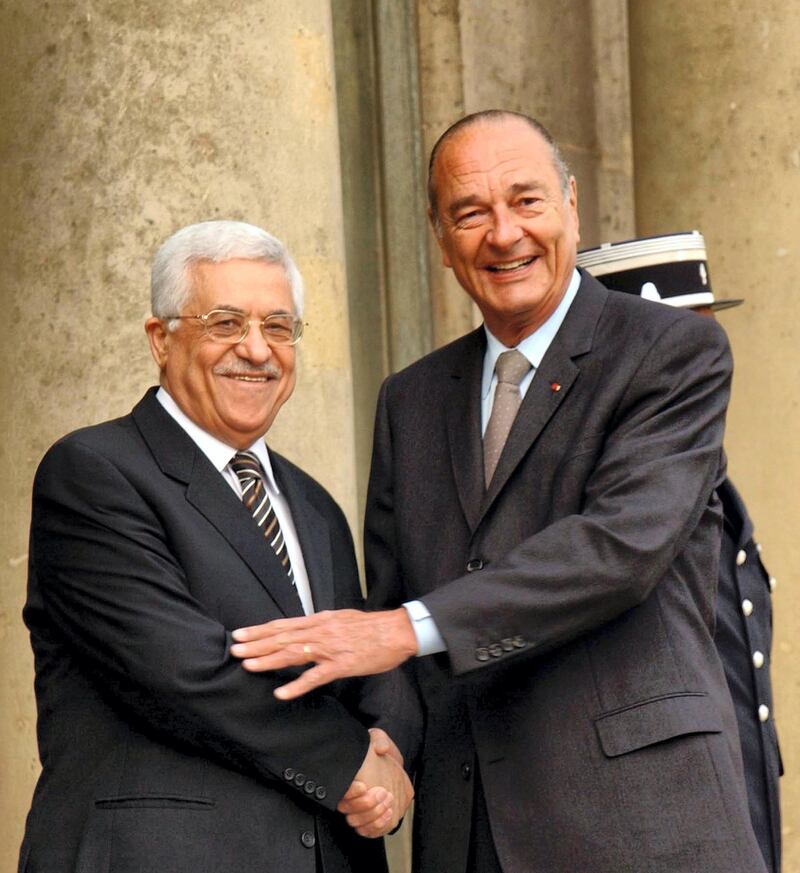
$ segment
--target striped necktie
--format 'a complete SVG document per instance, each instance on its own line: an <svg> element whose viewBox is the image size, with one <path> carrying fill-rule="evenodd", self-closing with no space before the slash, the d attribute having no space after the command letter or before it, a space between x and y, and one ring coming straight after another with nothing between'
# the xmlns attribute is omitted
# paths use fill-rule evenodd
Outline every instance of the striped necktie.
<svg viewBox="0 0 800 873"><path fill-rule="evenodd" d="M248 450L236 454L230 463L241 484L243 503L249 511L284 568L293 587L295 587L294 575L282 531L264 483L262 467L256 455Z"/></svg>

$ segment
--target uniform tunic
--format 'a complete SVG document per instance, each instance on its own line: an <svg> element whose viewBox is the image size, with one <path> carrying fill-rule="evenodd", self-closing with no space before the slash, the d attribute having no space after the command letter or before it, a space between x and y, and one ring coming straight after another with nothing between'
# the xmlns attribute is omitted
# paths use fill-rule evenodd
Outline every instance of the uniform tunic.
<svg viewBox="0 0 800 873"><path fill-rule="evenodd" d="M756 837L771 873L780 871L780 841L779 778L782 768L775 725L770 673L770 659L772 628L771 591L775 583L768 575L760 559L760 550L753 538L753 526L740 496L730 480L725 480L719 491L724 509L724 527L721 552L716 641L734 703L740 734L750 813Z"/></svg>

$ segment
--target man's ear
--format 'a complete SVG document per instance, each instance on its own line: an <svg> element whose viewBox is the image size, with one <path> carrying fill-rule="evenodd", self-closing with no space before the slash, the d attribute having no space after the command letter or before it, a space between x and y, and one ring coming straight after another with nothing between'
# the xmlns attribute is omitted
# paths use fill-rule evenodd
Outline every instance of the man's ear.
<svg viewBox="0 0 800 873"><path fill-rule="evenodd" d="M575 224L576 238L576 242L580 242L581 238L580 233L580 222L577 204L578 200L577 183L575 177L571 175L569 182L570 193L569 198L569 202Z"/></svg>
<svg viewBox="0 0 800 873"><path fill-rule="evenodd" d="M452 266L448 255L443 244L443 236L441 232L441 224L437 225L437 223L430 208L428 208L427 213L431 228L440 250L442 257L443 265L448 268Z"/></svg>
<svg viewBox="0 0 800 873"><path fill-rule="evenodd" d="M155 317L151 317L146 320L144 327L147 334L151 353L160 370L165 367L168 355L169 339L169 332L162 321Z"/></svg>

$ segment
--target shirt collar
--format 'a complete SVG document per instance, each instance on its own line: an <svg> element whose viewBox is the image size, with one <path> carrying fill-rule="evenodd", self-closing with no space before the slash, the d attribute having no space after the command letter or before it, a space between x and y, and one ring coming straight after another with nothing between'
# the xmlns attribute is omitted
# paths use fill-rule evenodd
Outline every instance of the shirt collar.
<svg viewBox="0 0 800 873"><path fill-rule="evenodd" d="M540 366L544 356L558 331L577 293L580 282L580 275L576 269L560 302L549 318L532 333L523 339L516 347L530 362L534 370ZM500 354L510 350L494 336L484 324L487 343L483 366L481 395L484 399L489 393L492 383L496 361Z"/></svg>
<svg viewBox="0 0 800 873"><path fill-rule="evenodd" d="M165 388L161 385L156 394L156 398L165 410L187 434L208 459L217 471L222 473L238 450L226 444L201 428L185 414ZM274 493L280 493L272 467L268 449L263 438L259 438L246 450L254 453L258 458L264 470L268 485Z"/></svg>

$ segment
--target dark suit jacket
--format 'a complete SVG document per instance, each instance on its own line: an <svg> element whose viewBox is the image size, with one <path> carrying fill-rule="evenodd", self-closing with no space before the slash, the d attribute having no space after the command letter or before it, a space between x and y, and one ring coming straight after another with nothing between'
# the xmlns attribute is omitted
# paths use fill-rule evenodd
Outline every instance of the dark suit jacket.
<svg viewBox="0 0 800 873"><path fill-rule="evenodd" d="M35 653L39 748L43 769L35 792L21 853L20 870L92 873L217 873L221 870L312 873L319 853L325 873L371 873L385 869L382 844L357 837L334 809L360 765L368 746L367 730L382 708L385 726L404 744L402 721L390 723L394 702L404 699L394 679L339 686L291 703L278 702L271 693L287 674L248 674L228 652L232 628L301 613L300 604L275 556L234 492L150 392L127 417L72 433L49 450L35 477L31 534L29 592L24 614ZM316 609L357 607L362 603L350 534L341 511L321 486L273 451L274 474L289 502L308 570Z"/></svg>
<svg viewBox="0 0 800 873"><path fill-rule="evenodd" d="M718 490L725 511L720 566L715 640L722 660L735 708L740 737L751 819L761 849L771 873L779 873L781 854L779 783L782 767L775 725L770 673L772 630L771 594L769 577L761 561L758 547L753 538L753 526L741 497L731 481L726 479ZM759 716L759 708L766 706L768 714L763 722ZM763 662L753 663L756 652L763 656Z"/></svg>
<svg viewBox="0 0 800 873"><path fill-rule="evenodd" d="M417 786L415 868L426 873L462 872L469 838L473 759L477 759L496 848L505 873L760 873L765 869L749 824L733 708L712 638L721 513L716 495L731 364L725 335L711 320L607 290L585 273L576 298L526 394L487 494L483 488L479 393L485 338L481 328L387 379L380 396L365 531L369 605L376 608L419 597L430 610L447 644L447 653L415 660L428 720Z"/></svg>

